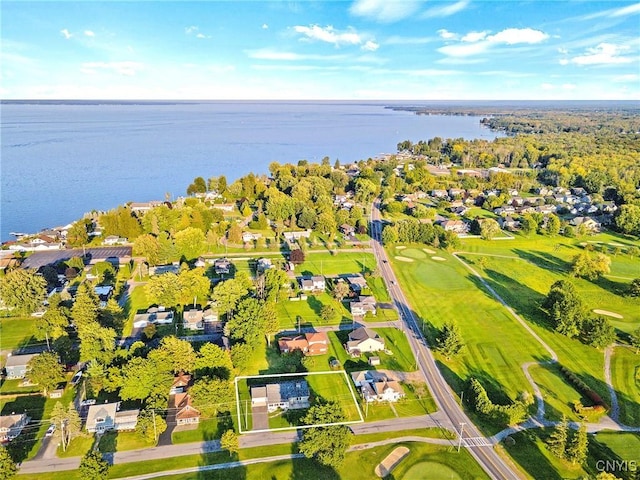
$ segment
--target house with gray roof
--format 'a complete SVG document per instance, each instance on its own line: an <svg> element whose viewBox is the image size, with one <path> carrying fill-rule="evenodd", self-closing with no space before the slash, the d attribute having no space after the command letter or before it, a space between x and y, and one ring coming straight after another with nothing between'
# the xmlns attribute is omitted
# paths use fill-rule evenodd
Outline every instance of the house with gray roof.
<svg viewBox="0 0 640 480"><path fill-rule="evenodd" d="M25 378L28 370L27 367L29 361L38 354L30 354L28 355L12 355L8 357L5 365L6 377L8 379L20 379Z"/></svg>
<svg viewBox="0 0 640 480"><path fill-rule="evenodd" d="M385 349L385 340L381 337L375 331L365 327L361 327L348 334L349 341L345 344L345 348L348 353L353 356L359 356L363 353L380 351Z"/></svg>
<svg viewBox="0 0 640 480"><path fill-rule="evenodd" d="M310 408L309 398L310 394L307 382L303 380L296 380L251 387L252 406L267 406L268 411L272 413L279 409L284 410Z"/></svg>

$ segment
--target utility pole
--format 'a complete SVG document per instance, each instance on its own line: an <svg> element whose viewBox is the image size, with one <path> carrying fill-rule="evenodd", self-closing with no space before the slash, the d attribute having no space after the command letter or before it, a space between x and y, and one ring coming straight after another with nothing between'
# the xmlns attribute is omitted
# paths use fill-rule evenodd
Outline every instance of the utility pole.
<svg viewBox="0 0 640 480"><path fill-rule="evenodd" d="M462 422L460 424L460 429L459 440L458 448L457 450L459 454L459 452L461 447L463 431L463 428L466 423Z"/></svg>
<svg viewBox="0 0 640 480"><path fill-rule="evenodd" d="M461 391L460 401L461 407L463 404L464 391Z"/></svg>
<svg viewBox="0 0 640 480"><path fill-rule="evenodd" d="M158 437L157 436L157 429L155 415L155 410L152 410L153 423L154 431L154 441L158 442L157 441Z"/></svg>
<svg viewBox="0 0 640 480"><path fill-rule="evenodd" d="M245 429L248 429L248 400L245 400Z"/></svg>

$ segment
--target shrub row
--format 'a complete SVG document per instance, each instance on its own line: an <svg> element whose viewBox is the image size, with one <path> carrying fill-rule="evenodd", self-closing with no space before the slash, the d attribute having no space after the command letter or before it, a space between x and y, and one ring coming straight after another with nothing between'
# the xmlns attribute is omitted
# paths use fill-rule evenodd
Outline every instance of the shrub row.
<svg viewBox="0 0 640 480"><path fill-rule="evenodd" d="M606 404L600 396L575 374L564 366L560 366L560 370L567 380L596 405L608 408Z"/></svg>

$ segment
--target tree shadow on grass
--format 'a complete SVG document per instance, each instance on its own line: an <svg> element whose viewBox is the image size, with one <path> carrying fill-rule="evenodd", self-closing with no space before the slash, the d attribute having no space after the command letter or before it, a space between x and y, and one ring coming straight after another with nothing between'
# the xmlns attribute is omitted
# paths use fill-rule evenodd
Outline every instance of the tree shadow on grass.
<svg viewBox="0 0 640 480"><path fill-rule="evenodd" d="M41 395L33 395L18 397L4 405L0 414L4 416L8 415L25 413L30 419L30 423L24 427L21 433L13 440L8 445L8 451L15 462L19 463L26 459L36 443L40 424L43 418L45 403L45 398Z"/></svg>
<svg viewBox="0 0 640 480"><path fill-rule="evenodd" d="M322 302L317 299L314 295L309 295L307 298L307 303L317 316L320 316L321 311L323 304Z"/></svg>
<svg viewBox="0 0 640 480"><path fill-rule="evenodd" d="M514 253L524 260L525 260L541 268L552 271L559 272L566 272L570 271L570 263L546 252L533 251L529 250L513 249Z"/></svg>

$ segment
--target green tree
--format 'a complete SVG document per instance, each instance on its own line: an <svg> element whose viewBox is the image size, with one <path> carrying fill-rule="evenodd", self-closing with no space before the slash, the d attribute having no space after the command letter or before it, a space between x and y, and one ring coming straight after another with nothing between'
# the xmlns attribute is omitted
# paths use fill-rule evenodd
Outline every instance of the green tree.
<svg viewBox="0 0 640 480"><path fill-rule="evenodd" d="M585 343L596 348L604 348L616 341L616 335L615 328L604 318L600 316L599 316L585 320L582 327L583 333L582 333Z"/></svg>
<svg viewBox="0 0 640 480"><path fill-rule="evenodd" d="M47 344L50 339L54 340L66 334L66 329L69 325L69 320L66 314L67 309L59 305L52 305L51 302L49 308L45 311L44 315L36 320L35 325L35 337L39 340L47 340Z"/></svg>
<svg viewBox="0 0 640 480"><path fill-rule="evenodd" d="M562 459L566 458L566 452L568 437L568 425L566 415L563 415L562 420L554 428L550 436L546 442L549 451L555 456Z"/></svg>
<svg viewBox="0 0 640 480"><path fill-rule="evenodd" d="M640 278L636 278L631 282L626 293L627 296L634 297L640 297Z"/></svg>
<svg viewBox="0 0 640 480"><path fill-rule="evenodd" d="M180 287L178 276L171 272L160 275L152 276L146 284L144 288L148 299L151 303L167 306L175 306L179 303Z"/></svg>
<svg viewBox="0 0 640 480"><path fill-rule="evenodd" d="M572 437L570 442L567 447L566 452L566 458L574 465L581 465L585 463L588 453L588 439L586 427L583 423L578 430Z"/></svg>
<svg viewBox="0 0 640 480"><path fill-rule="evenodd" d="M259 339L264 333L264 319L262 315L262 305L260 301L254 298L244 298L238 305L235 315L227 321L225 328L231 338L238 340L242 340L248 344L255 345L258 343Z"/></svg>
<svg viewBox="0 0 640 480"><path fill-rule="evenodd" d="M110 466L108 462L102 458L102 454L98 451L92 449L82 457L79 468L80 475L83 480L107 480Z"/></svg>
<svg viewBox="0 0 640 480"><path fill-rule="evenodd" d="M183 271L178 275L178 282L179 292L177 298L179 304L186 305L195 301L200 303L204 303L208 300L211 287L211 283L209 279L205 274L204 268L197 268Z"/></svg>
<svg viewBox="0 0 640 480"><path fill-rule="evenodd" d="M577 336L580 332L582 323L584 316L584 309L581 298L579 297L574 285L566 280L558 280L552 285L543 305L553 323L556 330L562 334L571 337Z"/></svg>
<svg viewBox="0 0 640 480"><path fill-rule="evenodd" d="M10 480L16 476L18 470L15 462L7 450L4 446L0 446L0 477L6 480Z"/></svg>
<svg viewBox="0 0 640 480"><path fill-rule="evenodd" d="M547 225L546 223L545 233L548 235L553 236L557 235L560 231L561 225L560 219L554 214L549 214L547 220Z"/></svg>
<svg viewBox="0 0 640 480"><path fill-rule="evenodd" d="M343 281L341 282L335 282L333 289L333 294L334 298L340 302L349 295L350 289L349 285Z"/></svg>
<svg viewBox="0 0 640 480"><path fill-rule="evenodd" d="M183 257L188 260L191 260L196 258L206 251L206 241L204 232L201 229L193 227L187 227L189 228L176 232L174 236L174 243L178 255Z"/></svg>
<svg viewBox="0 0 640 480"><path fill-rule="evenodd" d="M78 288L73 306L71 310L71 316L75 327L79 330L85 327L91 328L97 323L99 307L99 299L95 293L92 286L86 283L82 283Z"/></svg>
<svg viewBox="0 0 640 480"><path fill-rule="evenodd" d="M231 411L235 397L232 381L213 378L202 378L195 381L189 392L193 400L194 405L205 415L210 416L214 416L219 412L227 412Z"/></svg>
<svg viewBox="0 0 640 480"><path fill-rule="evenodd" d="M485 240L491 240L500 233L500 229L499 225L495 220L491 219L486 219L481 223L480 232L481 238Z"/></svg>
<svg viewBox="0 0 640 480"><path fill-rule="evenodd" d="M241 226L237 223L233 223L230 227L227 233L227 238L230 244L238 245L242 244L242 230Z"/></svg>
<svg viewBox="0 0 640 480"><path fill-rule="evenodd" d="M159 436L166 430L167 426L166 420L160 415L156 414L153 409L146 408L140 411L135 429L136 433L147 442L155 445Z"/></svg>
<svg viewBox="0 0 640 480"><path fill-rule="evenodd" d="M245 372L250 365L254 352L254 348L250 345L246 343L237 343L231 346L231 354L232 362L235 368L241 372Z"/></svg>
<svg viewBox="0 0 640 480"><path fill-rule="evenodd" d="M72 247L78 247L89 243L88 226L86 222L82 221L78 221L73 224L67 233L66 242L67 246Z"/></svg>
<svg viewBox="0 0 640 480"><path fill-rule="evenodd" d="M219 311L223 313L227 313L228 316L232 316L235 309L242 298L248 294L249 288L240 278L233 278L220 283L213 289L212 300L217 303Z"/></svg>
<svg viewBox="0 0 640 480"><path fill-rule="evenodd" d="M78 338L80 341L80 360L87 361L101 359L105 353L112 352L115 348L115 341L117 334L114 329L100 326L97 322L78 328Z"/></svg>
<svg viewBox="0 0 640 480"><path fill-rule="evenodd" d="M313 458L320 464L337 468L343 463L346 452L350 444L350 433L348 427L344 425L332 425L320 427L312 427L304 429L298 450L308 458ZM312 406L302 420L303 424L314 425L343 422L345 418L341 408L337 402L320 400Z"/></svg>
<svg viewBox="0 0 640 480"><path fill-rule="evenodd" d="M154 266L159 264L160 260L160 244L157 237L151 234L145 234L137 237L133 245L133 255L136 256L144 257L149 265Z"/></svg>
<svg viewBox="0 0 640 480"><path fill-rule="evenodd" d="M637 355L640 350L640 328L639 328L630 333L630 339L631 345L635 348L635 352Z"/></svg>
<svg viewBox="0 0 640 480"><path fill-rule="evenodd" d="M32 270L18 268L11 271L2 277L0 277L0 298L6 307L15 309L20 313L29 314L39 308L46 297L46 281L43 277Z"/></svg>
<svg viewBox="0 0 640 480"><path fill-rule="evenodd" d="M239 440L238 435L232 429L225 431L222 435L220 442L221 448L228 451L231 456L238 453L239 449Z"/></svg>
<svg viewBox="0 0 640 480"><path fill-rule="evenodd" d="M538 224L532 215L527 213L522 216L521 221L521 231L527 236L536 231L538 227Z"/></svg>
<svg viewBox="0 0 640 480"><path fill-rule="evenodd" d="M270 347L271 337L279 331L280 325L276 304L274 301L268 301L263 303L261 311L262 323L263 331L267 339L267 342Z"/></svg>
<svg viewBox="0 0 640 480"><path fill-rule="evenodd" d="M156 366L161 367L160 370L164 371L167 370L177 374L180 372L194 372L196 364L196 354L191 343L173 336L169 336L162 339L159 347L154 350L149 354L149 358L154 360Z"/></svg>
<svg viewBox="0 0 640 480"><path fill-rule="evenodd" d="M633 235L640 236L640 206L631 204L625 204L620 207L615 218L615 223L618 229L624 233Z"/></svg>
<svg viewBox="0 0 640 480"><path fill-rule="evenodd" d="M58 362L58 358L54 353L48 352L44 352L30 359L27 366L28 372L27 376L33 383L38 384L43 391L45 397L49 391L54 389L60 383L64 381L64 375L62 365Z"/></svg>
<svg viewBox="0 0 640 480"><path fill-rule="evenodd" d="M390 225L386 225L382 231L381 239L384 245L391 245L399 241L398 230L396 226Z"/></svg>
<svg viewBox="0 0 640 480"><path fill-rule="evenodd" d="M448 359L459 354L464 347L464 344L459 327L456 323L447 321L444 324L438 339L438 350Z"/></svg>
<svg viewBox="0 0 640 480"><path fill-rule="evenodd" d="M72 403L70 403L66 409L60 401L57 401L52 411L50 419L51 423L56 426L55 435L60 438L63 451L65 451L72 440L81 434L82 419Z"/></svg>
<svg viewBox="0 0 640 480"><path fill-rule="evenodd" d="M573 258L571 270L574 276L586 278L590 280L594 280L610 272L610 265L611 261L609 257L601 253L598 253L593 257L590 252L584 250Z"/></svg>
<svg viewBox="0 0 640 480"><path fill-rule="evenodd" d="M166 408L169 390L173 381L173 373L169 369L170 365L165 364L169 362L158 361L154 358L149 358L133 357L124 367L117 367L118 382L113 385L115 388L119 382L120 390L120 397L124 400L145 400L149 407L156 400L161 404L161 408ZM110 376L113 371L110 369Z"/></svg>
<svg viewBox="0 0 640 480"><path fill-rule="evenodd" d="M265 271L264 275L265 297L267 300L276 302L282 299L282 298L287 292L286 287L289 281L287 274L283 270L276 268L272 268Z"/></svg>
<svg viewBox="0 0 640 480"><path fill-rule="evenodd" d="M326 304L321 307L320 317L321 317L323 321L328 322L335 318L337 314L337 312L335 308L330 304Z"/></svg>
<svg viewBox="0 0 640 480"><path fill-rule="evenodd" d="M206 376L215 376L226 379L230 378L232 372L233 366L231 359L230 352L221 348L215 344L211 343L205 343L198 352L195 363L195 371L199 377Z"/></svg>

